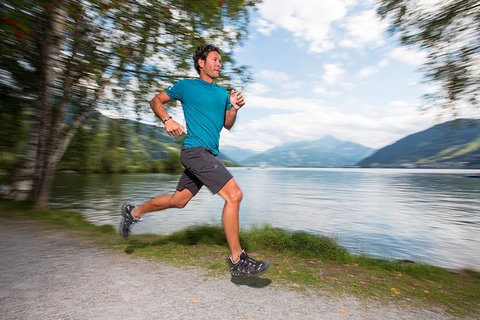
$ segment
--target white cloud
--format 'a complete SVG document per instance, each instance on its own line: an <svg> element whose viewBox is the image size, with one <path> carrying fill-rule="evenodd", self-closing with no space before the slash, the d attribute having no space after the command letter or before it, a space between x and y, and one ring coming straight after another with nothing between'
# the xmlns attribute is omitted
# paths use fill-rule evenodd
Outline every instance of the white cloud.
<svg viewBox="0 0 480 320"><path fill-rule="evenodd" d="M295 112L305 112L309 113L313 110L317 110L321 104L321 100L316 100L299 97L287 98L268 97L260 95L252 95L254 94L248 96L248 108L251 109L257 108L270 109L278 111L288 111L295 110Z"/></svg>
<svg viewBox="0 0 480 320"><path fill-rule="evenodd" d="M238 147L262 151L288 142L311 141L320 139L326 135L331 135L339 139L358 143L374 148L380 148L396 141L409 134L425 129L434 123L434 117L428 114L420 115L415 106L402 101L393 101L390 105L391 112L381 114L376 116L348 113L332 107L327 106L316 100L266 98L258 96L250 96L248 108L268 108L295 111L286 113L265 116L245 123L238 122L231 132L223 131L221 145L233 145Z"/></svg>
<svg viewBox="0 0 480 320"><path fill-rule="evenodd" d="M381 60L378 64L378 67L382 67L381 68L388 66L390 63L389 59L385 59Z"/></svg>
<svg viewBox="0 0 480 320"><path fill-rule="evenodd" d="M390 52L389 57L396 60L401 61L410 65L416 66L420 66L421 65L425 62L426 58L426 53L422 51L412 49L408 47L402 46L403 47L398 47L394 49Z"/></svg>
<svg viewBox="0 0 480 320"><path fill-rule="evenodd" d="M320 1L316 0L264 0L259 7L257 25L258 31L271 36L270 40L285 41L285 32L272 32L282 29L288 32L311 53L322 52L322 55L309 55L304 60L302 53L295 49L295 54L299 54L298 65L303 74L277 72L274 59L266 66L260 66L255 74L260 83L248 86L248 103L240 113L236 124L231 132L222 131L221 145L229 145L262 151L288 142L311 141L330 135L343 140L356 142L374 148L381 148L411 134L435 125L435 114L421 113L418 108L422 87L404 85L416 78L413 70L424 62L425 54L403 47L396 48L386 55L393 43L384 35L385 25L377 17L373 9L374 0L355 1L341 0ZM299 88L291 96L281 94L291 86ZM264 49L261 44L257 44L260 55L269 53L268 48ZM393 74L401 68L407 73ZM368 81L357 81L369 77ZM260 71L264 68L272 69Z"/></svg>
<svg viewBox="0 0 480 320"><path fill-rule="evenodd" d="M357 74L357 77L361 78L365 78L378 72L380 70L376 67L370 66L368 66L360 69Z"/></svg>
<svg viewBox="0 0 480 320"><path fill-rule="evenodd" d="M261 70L257 76L261 82L264 86L263 89L267 89L267 85L274 87L272 89L280 89L284 94L289 93L301 87L302 83L299 81L295 81L291 76L286 73L282 71L266 70Z"/></svg>
<svg viewBox="0 0 480 320"><path fill-rule="evenodd" d="M327 90L323 87L315 87L314 90L315 93L323 95L327 94Z"/></svg>
<svg viewBox="0 0 480 320"><path fill-rule="evenodd" d="M340 46L355 48L361 48L366 45L375 46L381 46L384 42L383 34L386 28L386 23L381 21L378 17L374 9L361 12L353 17L347 17L345 22L343 24L344 29L347 31L345 39L340 42Z"/></svg>
<svg viewBox="0 0 480 320"><path fill-rule="evenodd" d="M254 24L257 28L257 31L265 35L270 35L277 27L276 25L264 19L257 19Z"/></svg>
<svg viewBox="0 0 480 320"><path fill-rule="evenodd" d="M328 97L334 97L339 95L340 93L339 91L325 88L324 86L318 85L314 87L313 91L316 95L317 94Z"/></svg>
<svg viewBox="0 0 480 320"><path fill-rule="evenodd" d="M288 30L298 39L309 44L309 51L314 52L321 52L334 48L334 43L330 36L331 24L336 21L346 16L348 7L354 2L343 0L317 1L318 0L298 0L294 1L288 0L265 0L258 6L260 15L266 22L262 21L259 31L264 33L269 32L274 29L271 25Z"/></svg>
<svg viewBox="0 0 480 320"><path fill-rule="evenodd" d="M334 85L338 83L339 82L341 77L345 72L338 64L327 64L323 67L325 71L322 77L323 80L329 85Z"/></svg>
<svg viewBox="0 0 480 320"><path fill-rule="evenodd" d="M261 83L253 83L249 85L248 86L246 90L245 90L247 94L257 95L262 94L264 94L270 91L270 88L267 86Z"/></svg>
<svg viewBox="0 0 480 320"><path fill-rule="evenodd" d="M275 83L281 83L286 82L291 80L291 77L287 74L285 72L279 71L268 70L264 70L260 72L259 76L264 80Z"/></svg>
<svg viewBox="0 0 480 320"><path fill-rule="evenodd" d="M361 79L366 78L374 74L379 73L382 69L386 67L390 64L390 60L388 59L384 59L380 61L375 65L365 66L361 68L357 71L356 76L356 77Z"/></svg>
<svg viewBox="0 0 480 320"><path fill-rule="evenodd" d="M338 43L342 46L359 49L367 45L373 45L378 46L384 43L383 35L387 24L378 18L373 7L355 14L349 15L358 5L357 1L341 0L320 1L316 0L264 0L258 7L261 18L256 22L258 32L268 35L275 29L282 28L292 33L297 40L308 45L309 52L318 53L333 49Z"/></svg>

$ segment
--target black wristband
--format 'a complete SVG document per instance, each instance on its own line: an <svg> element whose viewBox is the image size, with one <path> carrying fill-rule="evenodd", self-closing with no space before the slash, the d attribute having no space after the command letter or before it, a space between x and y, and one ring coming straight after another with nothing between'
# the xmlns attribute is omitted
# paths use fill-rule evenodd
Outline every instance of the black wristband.
<svg viewBox="0 0 480 320"><path fill-rule="evenodd" d="M170 116L161 121L165 124L165 122L173 118Z"/></svg>

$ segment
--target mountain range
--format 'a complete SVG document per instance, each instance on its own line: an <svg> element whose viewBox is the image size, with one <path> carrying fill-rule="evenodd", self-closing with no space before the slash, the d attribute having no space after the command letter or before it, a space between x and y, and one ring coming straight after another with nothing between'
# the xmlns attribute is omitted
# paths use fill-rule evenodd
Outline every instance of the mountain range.
<svg viewBox="0 0 480 320"><path fill-rule="evenodd" d="M220 159L230 165L234 164L246 166L303 167L339 167L352 166L375 167L461 167L480 168L480 119L458 119L433 126L426 130L409 135L392 144L377 150L352 142L339 140L331 136L327 136L315 141L306 141L286 144L261 152L229 146L221 146ZM168 136L163 129L152 125L142 124L126 119L135 143L135 150L141 150L152 159L165 159L169 150L180 148L181 139Z"/></svg>
<svg viewBox="0 0 480 320"><path fill-rule="evenodd" d="M433 126L428 129L408 136L375 152L375 153L359 162L359 166L384 167L400 166L411 167L463 167L480 168L480 119L458 119Z"/></svg>
<svg viewBox="0 0 480 320"><path fill-rule="evenodd" d="M331 136L326 136L321 139L314 141L306 141L287 144L272 148L264 152L242 159L239 157L243 157L249 153L245 150L238 149L231 153L231 149L222 150L227 156L243 165L254 166L294 167L341 167L355 164L372 153L374 149L351 142L339 140Z"/></svg>
<svg viewBox="0 0 480 320"><path fill-rule="evenodd" d="M436 125L426 130L409 135L392 144L376 150L354 143L346 141L342 141L330 136L311 142L299 142L282 145L260 153L255 153L254 151L230 147L221 148L222 152L228 157L239 164L249 166L304 167L339 167L352 166L375 167L429 167L438 168L445 167L456 168L460 167L473 168L480 168L480 119L458 119Z"/></svg>

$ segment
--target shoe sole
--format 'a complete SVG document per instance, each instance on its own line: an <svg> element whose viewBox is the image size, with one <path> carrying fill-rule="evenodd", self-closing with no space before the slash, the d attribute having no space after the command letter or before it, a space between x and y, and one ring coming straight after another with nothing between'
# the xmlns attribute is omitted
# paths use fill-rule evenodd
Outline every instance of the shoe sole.
<svg viewBox="0 0 480 320"><path fill-rule="evenodd" d="M129 234L126 236L124 236L123 232L125 223L125 219L127 218L126 208L128 204L129 203L125 203L124 205L123 203L121 210L122 220L121 220L119 229L119 233L123 239L128 239L129 235Z"/></svg>

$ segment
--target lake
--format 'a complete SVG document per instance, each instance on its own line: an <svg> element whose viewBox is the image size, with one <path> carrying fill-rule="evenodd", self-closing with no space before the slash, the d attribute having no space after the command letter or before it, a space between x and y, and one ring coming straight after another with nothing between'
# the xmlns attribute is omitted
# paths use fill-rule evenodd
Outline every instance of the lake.
<svg viewBox="0 0 480 320"><path fill-rule="evenodd" d="M267 224L292 231L304 231L333 238L352 253L365 253L372 256L416 261L454 269L467 268L480 270L480 179L468 178L464 174L479 173L479 170L416 169L369 169L353 168L337 169L297 168L229 168L244 192L240 213L240 224L243 229ZM50 205L80 212L95 224L110 224L117 227L120 220L120 206L125 201L141 203L159 194L170 193L175 189L179 176L175 174L76 175L56 175ZM192 225L208 224L221 225L222 199L203 188L184 209L171 209L146 215L143 222L135 225L133 234L144 233L168 234Z"/></svg>

